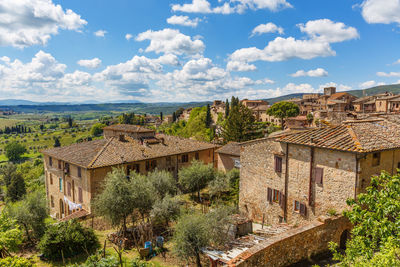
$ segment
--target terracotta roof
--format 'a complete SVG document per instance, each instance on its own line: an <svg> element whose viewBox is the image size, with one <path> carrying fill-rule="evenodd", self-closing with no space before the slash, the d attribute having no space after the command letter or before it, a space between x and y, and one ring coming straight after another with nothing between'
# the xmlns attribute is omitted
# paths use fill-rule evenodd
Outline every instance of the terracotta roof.
<svg viewBox="0 0 400 267"><path fill-rule="evenodd" d="M154 130L139 126L126 124L114 124L116 125L111 125L104 128L104 130L112 130L130 132L139 132L143 133L148 132L154 132Z"/></svg>
<svg viewBox="0 0 400 267"><path fill-rule="evenodd" d="M285 119L287 120L291 120L302 121L306 121L307 119L307 117L305 116L300 115L295 117L289 117Z"/></svg>
<svg viewBox="0 0 400 267"><path fill-rule="evenodd" d="M62 221L67 221L72 219L76 219L85 217L90 214L89 213L89 212L83 209L80 210L75 212L59 220Z"/></svg>
<svg viewBox="0 0 400 267"><path fill-rule="evenodd" d="M231 155L236 156L240 156L240 147L239 143L235 142L231 142L223 146L216 151L218 153Z"/></svg>
<svg viewBox="0 0 400 267"><path fill-rule="evenodd" d="M347 95L351 96L355 98L356 97L346 92L339 92L334 94L333 94L328 98L332 100L340 98L346 95Z"/></svg>
<svg viewBox="0 0 400 267"><path fill-rule="evenodd" d="M126 136L124 141L120 141L118 137L113 137L106 139L99 140L75 144L68 146L44 150L43 153L58 159L87 168L96 168L121 164L127 162L132 162L145 160L167 156L191 152L204 150L218 147L209 143L199 141L161 134L157 134L155 138L149 139L145 139L144 144L139 140Z"/></svg>
<svg viewBox="0 0 400 267"><path fill-rule="evenodd" d="M260 105L256 107L251 107L249 108L253 111L266 111L268 109L268 105Z"/></svg>
<svg viewBox="0 0 400 267"><path fill-rule="evenodd" d="M329 126L322 128L312 129L293 134L283 135L274 139L280 142L298 144L316 147L338 150L363 153L366 152L378 151L397 148L400 148L400 127L398 124L381 119L370 119L372 120L349 121L344 124L337 126Z"/></svg>
<svg viewBox="0 0 400 267"><path fill-rule="evenodd" d="M353 100L353 103L360 103L365 102L375 97L371 96L365 96L360 98L359 98L355 100Z"/></svg>

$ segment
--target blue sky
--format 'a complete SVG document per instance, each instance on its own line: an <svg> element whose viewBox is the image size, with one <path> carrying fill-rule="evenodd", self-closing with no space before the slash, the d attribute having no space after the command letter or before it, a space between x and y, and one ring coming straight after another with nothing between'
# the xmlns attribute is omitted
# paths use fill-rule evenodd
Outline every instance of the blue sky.
<svg viewBox="0 0 400 267"><path fill-rule="evenodd" d="M80 101L95 100L100 101L134 99L147 102L171 101L178 102L224 99L234 95L244 98L267 98L291 93L306 92L320 92L324 86L337 86L338 91L365 88L381 84L400 83L400 0L323 1L319 0L152 0L141 1L123 0L70 0L66 1L44 0L5 0L0 2L0 99L13 98L40 101Z"/></svg>

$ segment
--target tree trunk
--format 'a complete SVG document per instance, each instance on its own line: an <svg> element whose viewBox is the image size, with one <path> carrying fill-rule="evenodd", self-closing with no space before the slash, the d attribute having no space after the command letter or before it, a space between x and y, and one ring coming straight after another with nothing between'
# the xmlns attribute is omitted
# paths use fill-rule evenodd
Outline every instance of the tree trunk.
<svg viewBox="0 0 400 267"><path fill-rule="evenodd" d="M201 201L201 197L200 190L198 190L198 197L200 203Z"/></svg>
<svg viewBox="0 0 400 267"><path fill-rule="evenodd" d="M197 251L196 254L196 263L197 267L202 267L200 257L200 255Z"/></svg>
<svg viewBox="0 0 400 267"><path fill-rule="evenodd" d="M31 236L30 238L29 230L27 226L28 225L23 224L27 237L28 241L31 241Z"/></svg>
<svg viewBox="0 0 400 267"><path fill-rule="evenodd" d="M126 222L126 217L124 217L123 222L123 236L124 238L127 231Z"/></svg>

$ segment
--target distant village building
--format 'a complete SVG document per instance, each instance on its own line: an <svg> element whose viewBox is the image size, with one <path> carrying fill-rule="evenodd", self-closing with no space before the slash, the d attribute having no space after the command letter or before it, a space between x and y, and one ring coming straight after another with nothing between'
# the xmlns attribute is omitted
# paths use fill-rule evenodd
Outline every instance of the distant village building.
<svg viewBox="0 0 400 267"><path fill-rule="evenodd" d="M90 203L93 198L99 191L106 175L115 167L123 168L128 176L133 172L145 174L156 169L170 171L176 178L179 168L190 165L190 162L194 159L213 164L215 163L214 153L217 147L213 144L161 134L157 134L152 130L132 125L112 125L104 128L104 139L85 142L63 147L49 149L43 151L46 183L46 191L50 209L50 214L54 217L60 219L68 216L85 215L92 211Z"/></svg>
<svg viewBox="0 0 400 267"><path fill-rule="evenodd" d="M226 172L231 170L234 168L240 168L240 147L239 143L235 142L231 142L227 144L216 150L218 171L219 170Z"/></svg>
<svg viewBox="0 0 400 267"><path fill-rule="evenodd" d="M383 169L392 175L397 172L396 168L400 168L400 126L392 119L369 119L371 120L350 121L341 125L303 130L286 131L281 134L276 134L272 137L242 143L240 158L241 165L240 196L239 204L241 212L257 222L265 219L266 224L274 224L285 221L291 224L301 223L313 220L330 212L340 213L347 208L346 199L355 198L359 193L364 192L371 180L371 176L379 174Z"/></svg>

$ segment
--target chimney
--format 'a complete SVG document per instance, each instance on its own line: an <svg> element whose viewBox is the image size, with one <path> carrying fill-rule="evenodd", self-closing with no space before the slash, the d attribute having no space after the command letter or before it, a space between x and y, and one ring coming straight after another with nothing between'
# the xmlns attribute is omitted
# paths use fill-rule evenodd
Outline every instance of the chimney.
<svg viewBox="0 0 400 267"><path fill-rule="evenodd" d="M124 142L125 140L125 135L123 134L119 134L119 140L120 142Z"/></svg>

